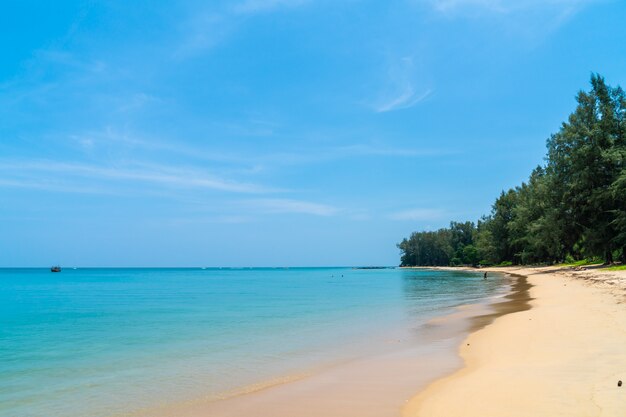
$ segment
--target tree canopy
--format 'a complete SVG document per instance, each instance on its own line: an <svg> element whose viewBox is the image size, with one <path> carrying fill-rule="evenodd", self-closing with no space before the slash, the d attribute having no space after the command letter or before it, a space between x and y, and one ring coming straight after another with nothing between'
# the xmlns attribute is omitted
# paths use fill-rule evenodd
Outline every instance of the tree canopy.
<svg viewBox="0 0 626 417"><path fill-rule="evenodd" d="M548 139L545 164L534 169L527 182L500 194L493 204L491 212L477 222L451 223L450 227L434 231L414 232L397 245L402 252L401 266L477 264L491 265L506 262L518 264L561 262L568 257L576 259L600 257L610 264L617 255L626 261L626 96L621 87L608 86L602 76L595 74L591 78L591 90L579 92L576 98L578 105L560 129Z"/></svg>

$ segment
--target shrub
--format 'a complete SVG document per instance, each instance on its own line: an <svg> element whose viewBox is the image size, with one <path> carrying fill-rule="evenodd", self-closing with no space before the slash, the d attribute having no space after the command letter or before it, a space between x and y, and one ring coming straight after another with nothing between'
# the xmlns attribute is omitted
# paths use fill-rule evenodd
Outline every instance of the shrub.
<svg viewBox="0 0 626 417"><path fill-rule="evenodd" d="M451 259L450 264L452 266L458 266L462 265L462 260L460 258L456 257Z"/></svg>

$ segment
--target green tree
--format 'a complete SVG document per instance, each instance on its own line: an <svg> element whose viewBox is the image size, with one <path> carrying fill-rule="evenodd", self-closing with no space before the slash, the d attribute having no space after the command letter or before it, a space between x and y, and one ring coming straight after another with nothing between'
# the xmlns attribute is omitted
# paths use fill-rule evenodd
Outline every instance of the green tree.
<svg viewBox="0 0 626 417"><path fill-rule="evenodd" d="M517 263L554 262L564 260L566 256L581 257L603 257L609 263L613 261L613 253L619 254L626 263L626 95L620 87L609 87L601 76L594 74L591 78L591 88L589 92L580 91L576 97L577 107L560 129L547 140L546 165L533 170L528 180L519 186L502 193L495 201L490 214L481 218L475 226L472 222L451 222L449 228L431 232L414 233L400 244L403 264L423 265L466 264L496 264L506 261Z"/></svg>
<svg viewBox="0 0 626 417"><path fill-rule="evenodd" d="M475 266L479 263L480 259L479 258L479 254L477 249L472 243L463 247L462 259L463 263Z"/></svg>
<svg viewBox="0 0 626 417"><path fill-rule="evenodd" d="M590 92L579 92L577 98L578 106L557 134L553 135L548 142L548 172L558 183L561 193L557 202L557 209L567 225L568 240L567 245L573 247L572 241L583 241L587 255L602 254L607 262L611 262L613 249L619 232L616 228L618 215L613 185L618 179L623 169L623 156L620 157L619 146L623 141L624 127L624 95L621 89L614 89L606 85L604 79L598 75L593 75L591 79L592 88Z"/></svg>
<svg viewBox="0 0 626 417"><path fill-rule="evenodd" d="M477 223L476 242L476 246L481 264L492 265L500 262L497 252L495 239L491 229L493 220L491 216L483 216Z"/></svg>

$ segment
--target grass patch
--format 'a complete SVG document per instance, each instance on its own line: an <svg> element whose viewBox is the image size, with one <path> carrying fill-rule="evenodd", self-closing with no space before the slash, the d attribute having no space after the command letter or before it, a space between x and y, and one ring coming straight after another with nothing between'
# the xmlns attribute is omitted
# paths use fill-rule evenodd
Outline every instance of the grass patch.
<svg viewBox="0 0 626 417"><path fill-rule="evenodd" d="M592 265L601 264L604 262L602 259L596 258L592 258L594 259L585 259L577 261L558 264L555 266L568 267L572 267L585 266Z"/></svg>
<svg viewBox="0 0 626 417"><path fill-rule="evenodd" d="M615 271L626 270L626 265L622 264L623 265L618 265L609 267L604 270L611 271Z"/></svg>

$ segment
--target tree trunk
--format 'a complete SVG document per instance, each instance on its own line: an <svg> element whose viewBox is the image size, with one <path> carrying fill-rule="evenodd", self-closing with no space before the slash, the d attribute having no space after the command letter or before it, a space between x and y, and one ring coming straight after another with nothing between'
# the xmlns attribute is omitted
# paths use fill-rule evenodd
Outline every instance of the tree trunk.
<svg viewBox="0 0 626 417"><path fill-rule="evenodd" d="M613 259L612 250L608 249L605 252L605 263L606 265L610 265L613 263Z"/></svg>

